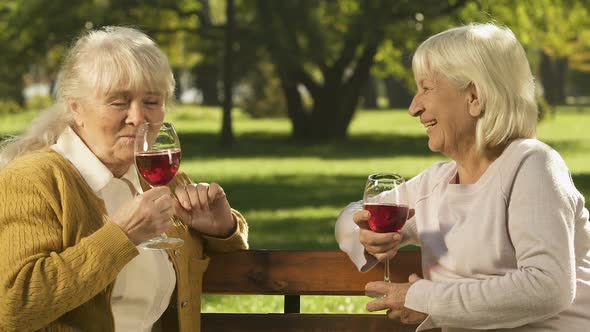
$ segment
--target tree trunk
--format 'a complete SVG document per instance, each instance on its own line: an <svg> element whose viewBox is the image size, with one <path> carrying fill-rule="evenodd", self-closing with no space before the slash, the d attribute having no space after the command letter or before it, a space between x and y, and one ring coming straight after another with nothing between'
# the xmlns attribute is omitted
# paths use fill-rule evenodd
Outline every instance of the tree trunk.
<svg viewBox="0 0 590 332"><path fill-rule="evenodd" d="M310 134L308 110L305 109L303 104L301 94L297 87L298 84L296 80L277 68L280 79L281 85L287 106L287 112L292 124L292 138L296 140L305 140Z"/></svg>
<svg viewBox="0 0 590 332"><path fill-rule="evenodd" d="M542 52L541 57L540 69L539 72L543 89L544 97L548 104L553 106L565 104L565 85L568 66L568 60L565 58L560 58L554 59Z"/></svg>
<svg viewBox="0 0 590 332"><path fill-rule="evenodd" d="M312 94L314 103L313 109L310 115L310 121L306 122L308 136L307 139L316 141L335 140L340 140L346 138L348 128L358 105L360 97L364 87L368 80L370 69L375 59L373 59L377 49L377 43L369 43L365 48L361 56L356 63L354 72L347 81L342 82L340 78L346 69L336 67L325 73L326 79L325 83L317 94Z"/></svg>
<svg viewBox="0 0 590 332"><path fill-rule="evenodd" d="M413 96L404 82L392 76L390 76L385 79L385 87L386 93L388 100L388 104L390 108L400 108L407 109L411 103Z"/></svg>
<svg viewBox="0 0 590 332"><path fill-rule="evenodd" d="M370 75L368 80L363 91L362 97L363 101L363 107L369 109L378 109L378 99L377 82L377 78L371 75Z"/></svg>
<svg viewBox="0 0 590 332"><path fill-rule="evenodd" d="M221 145L230 147L234 144L234 139L232 125L231 111L233 107L232 92L233 88L232 71L232 51L234 23L234 15L235 13L234 0L227 0L226 15L227 19L225 33L224 73L223 83L224 81L224 93L223 114L221 138Z"/></svg>
<svg viewBox="0 0 590 332"><path fill-rule="evenodd" d="M180 84L182 72L180 68L173 68L173 73L176 83L175 89L174 92L176 101L180 101L182 96L183 88L182 84Z"/></svg>
<svg viewBox="0 0 590 332"><path fill-rule="evenodd" d="M203 63L198 65L193 68L193 72L195 77L195 86L201 91L202 95L202 104L208 106L220 106L220 101L218 87L219 78L219 74L218 65L216 64Z"/></svg>

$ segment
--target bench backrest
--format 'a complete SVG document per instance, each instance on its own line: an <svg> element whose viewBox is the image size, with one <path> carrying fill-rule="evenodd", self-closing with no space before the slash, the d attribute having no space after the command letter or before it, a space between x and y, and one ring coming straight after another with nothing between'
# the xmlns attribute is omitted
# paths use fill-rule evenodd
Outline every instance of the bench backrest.
<svg viewBox="0 0 590 332"><path fill-rule="evenodd" d="M371 281L382 280L383 276L382 264L366 273L360 273L345 254L339 251L263 250L251 250L219 254L213 256L204 277L203 293L230 294L281 295L285 296L284 314L254 313L202 313L202 331L254 331L258 332L273 331L415 331L416 325L405 325L389 319L383 314L300 314L300 295L364 295L364 286ZM391 278L393 282L407 282L410 273L420 273L420 251L401 251L391 262Z"/></svg>

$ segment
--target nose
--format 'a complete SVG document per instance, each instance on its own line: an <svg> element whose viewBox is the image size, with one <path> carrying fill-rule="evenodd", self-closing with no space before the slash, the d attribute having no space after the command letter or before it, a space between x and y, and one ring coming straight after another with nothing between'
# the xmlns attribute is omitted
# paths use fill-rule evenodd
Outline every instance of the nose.
<svg viewBox="0 0 590 332"><path fill-rule="evenodd" d="M424 106L416 94L413 98L411 103L409 107L409 114L414 117L420 116L420 115L424 110Z"/></svg>
<svg viewBox="0 0 590 332"><path fill-rule="evenodd" d="M126 120L125 122L136 127L146 122L146 118L140 102L136 101L132 101L129 108Z"/></svg>

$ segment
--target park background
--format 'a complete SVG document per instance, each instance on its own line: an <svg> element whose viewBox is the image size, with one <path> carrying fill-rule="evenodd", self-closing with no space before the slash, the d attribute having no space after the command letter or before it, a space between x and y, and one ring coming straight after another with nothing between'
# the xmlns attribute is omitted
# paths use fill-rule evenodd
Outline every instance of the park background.
<svg viewBox="0 0 590 332"><path fill-rule="evenodd" d="M0 3L0 138L20 134L39 112L50 104L60 62L72 39L83 31L108 25L137 26L155 39L169 56L177 82L176 102L167 116L178 128L183 150L181 169L196 181L218 182L226 189L231 205L244 213L249 222L251 249L337 249L332 228L340 210L350 202L361 199L366 175L379 171L396 171L409 178L444 157L429 151L424 127L406 112L414 90L410 66L412 51L426 38L449 27L472 22L494 22L510 27L525 47L539 88L540 115L538 137L555 148L566 160L577 188L590 199L590 139L586 130L590 123L590 1L543 0L533 1L494 1L282 0L86 0L82 1L4 0ZM281 297L205 296L203 310L211 312L281 312ZM303 297L302 312L363 312L367 298L336 297L332 298Z"/></svg>

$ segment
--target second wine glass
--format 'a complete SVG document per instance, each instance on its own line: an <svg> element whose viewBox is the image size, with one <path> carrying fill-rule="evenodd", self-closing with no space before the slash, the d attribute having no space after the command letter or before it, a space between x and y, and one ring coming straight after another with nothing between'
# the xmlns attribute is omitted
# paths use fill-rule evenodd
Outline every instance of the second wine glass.
<svg viewBox="0 0 590 332"><path fill-rule="evenodd" d="M369 176L366 183L363 198L363 208L371 213L368 222L369 228L375 232L383 233L390 232L400 232L405 223L408 218L409 210L407 195L404 178L400 175L395 173L377 173ZM384 262L384 281L390 282L389 265L389 259Z"/></svg>
<svg viewBox="0 0 590 332"><path fill-rule="evenodd" d="M173 124L168 122L151 123L147 122L139 126L135 143L135 162L139 175L149 183L152 187L157 186L165 186L172 180L178 171L181 159L181 151L180 142ZM182 246L184 243L183 239L168 237L164 234L144 242L139 245L140 248L157 250L172 249Z"/></svg>

